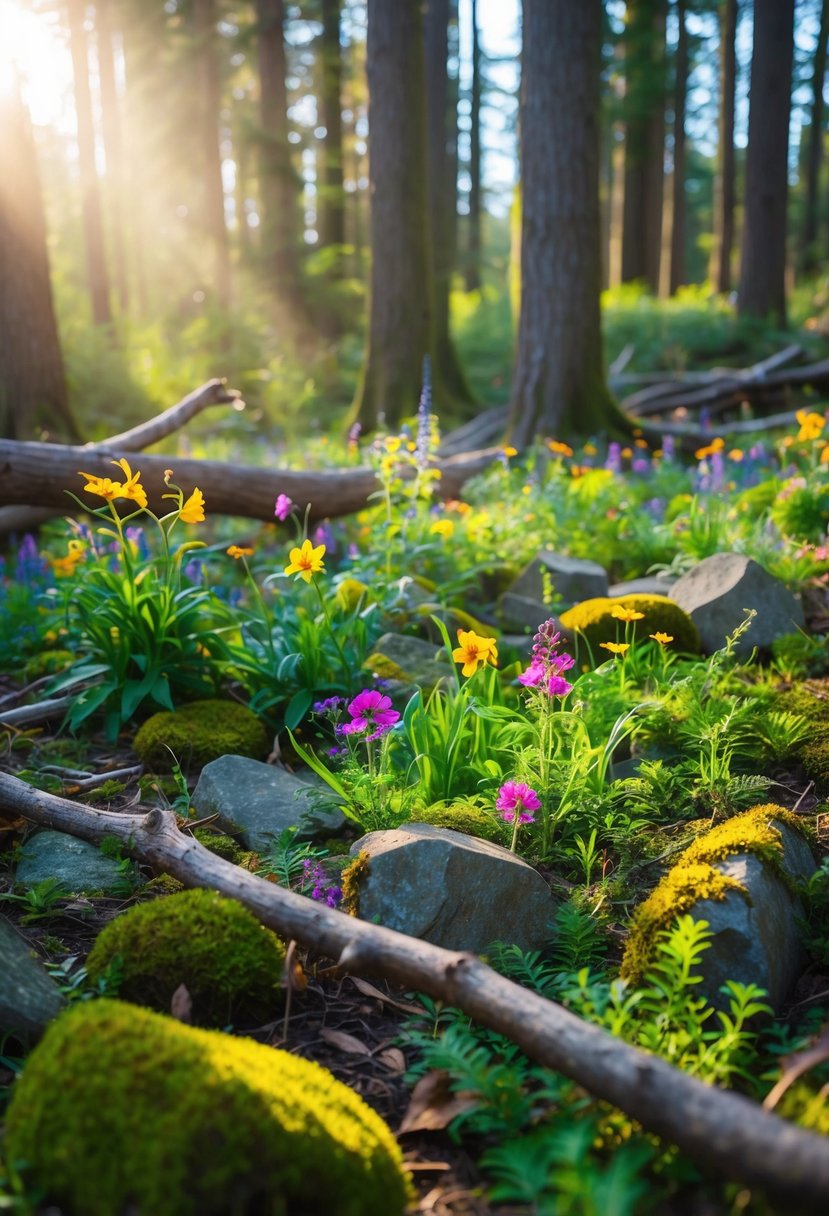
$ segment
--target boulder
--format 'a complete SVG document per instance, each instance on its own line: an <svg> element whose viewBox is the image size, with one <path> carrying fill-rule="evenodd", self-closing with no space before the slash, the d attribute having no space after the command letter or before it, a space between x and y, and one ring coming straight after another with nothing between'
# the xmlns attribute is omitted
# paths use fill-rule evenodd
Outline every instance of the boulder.
<svg viewBox="0 0 829 1216"><path fill-rule="evenodd" d="M451 675L443 647L416 637L389 632L379 638L372 653L363 664L363 669L384 679L418 686L428 693L442 680Z"/></svg>
<svg viewBox="0 0 829 1216"><path fill-rule="evenodd" d="M73 836L53 830L43 830L25 839L15 873L15 883L29 889L48 879L56 878L68 893L83 893L122 891L124 887L125 878L121 864L117 859L103 854L97 846Z"/></svg>
<svg viewBox="0 0 829 1216"><path fill-rule="evenodd" d="M348 822L332 796L323 800L314 792L312 784L281 768L240 756L226 755L206 765L202 770L191 801L199 817L216 814L218 827L239 837L247 849L262 850L286 828L297 827L297 840L325 839L341 832Z"/></svg>
<svg viewBox="0 0 829 1216"><path fill-rule="evenodd" d="M33 954L27 942L18 934L4 917L0 916L0 1027L0 1043L4 1034L11 1034L27 1042L40 1036L48 1023L62 1008L64 999L57 985Z"/></svg>
<svg viewBox="0 0 829 1216"><path fill-rule="evenodd" d="M562 556L550 550L542 550L534 560L525 568L508 589L510 594L543 603L545 596L545 584L552 586L552 592L556 599L566 605L571 605L587 599L604 596L608 594L608 578L605 569L593 561ZM538 625L551 614L547 611L539 620Z"/></svg>
<svg viewBox="0 0 829 1216"><path fill-rule="evenodd" d="M551 617L551 610L549 606L538 600L507 591L498 599L498 613L502 625L509 630L523 630L529 638L536 633L540 625Z"/></svg>
<svg viewBox="0 0 829 1216"><path fill-rule="evenodd" d="M677 580L671 577L653 576L646 576L612 584L609 588L607 593L609 597L613 598L630 595L659 595L668 596L671 588Z"/></svg>
<svg viewBox="0 0 829 1216"><path fill-rule="evenodd" d="M407 823L404 828L370 833L353 844L350 854L368 853L368 872L359 882L359 916L449 949L481 953L495 939L517 944L522 949L538 949L549 940L555 904L547 882L531 866L501 846L457 832L422 823Z"/></svg>
<svg viewBox="0 0 829 1216"><path fill-rule="evenodd" d="M757 613L750 626L737 642L736 653L747 656L754 647L767 648L780 636L791 633L804 626L804 614L799 600L784 584L747 556L734 553L720 553L705 559L677 581L670 590L669 596L691 616L699 631L703 649L707 653L712 653L723 646L726 639L745 619L745 609L755 609Z"/></svg>

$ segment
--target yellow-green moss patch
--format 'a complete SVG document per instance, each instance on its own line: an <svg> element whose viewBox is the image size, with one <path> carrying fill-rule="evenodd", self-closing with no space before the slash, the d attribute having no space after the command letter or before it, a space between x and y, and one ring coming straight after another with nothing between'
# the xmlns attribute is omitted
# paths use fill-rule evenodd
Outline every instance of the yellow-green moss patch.
<svg viewBox="0 0 829 1216"><path fill-rule="evenodd" d="M417 811L412 816L412 820L464 833L470 836L497 843L503 840L503 833L495 817L473 803L467 802L437 803Z"/></svg>
<svg viewBox="0 0 829 1216"><path fill-rule="evenodd" d="M202 700L183 706L174 712L163 711L153 715L144 722L136 734L133 746L143 763L157 772L170 772L175 759L185 768L200 768L224 755L238 755L262 760L268 752L268 739L264 725L250 709L235 702L222 700Z"/></svg>
<svg viewBox="0 0 829 1216"><path fill-rule="evenodd" d="M168 1012L174 991L184 983L193 1003L193 1021L204 1025L223 1026L240 1019L259 1020L273 1014L280 1004L284 948L279 938L264 926L241 904L209 890L196 888L135 905L110 923L99 935L86 962L90 977L96 981L119 959L120 982L119 995L129 1001Z"/></svg>
<svg viewBox="0 0 829 1216"><path fill-rule="evenodd" d="M360 1098L319 1065L252 1041L185 1026L171 1019L115 1001L103 1000L76 1006L55 1021L28 1060L9 1106L5 1148L11 1160L26 1163L25 1180L33 1195L57 1204L70 1216L237 1216L402 1216L410 1193L399 1149L388 1127Z"/></svg>
<svg viewBox="0 0 829 1216"><path fill-rule="evenodd" d="M662 632L674 638L669 645L672 650L695 654L700 652L699 632L691 617L670 598L659 595L633 594L619 597L599 597L583 601L560 615L561 624L569 633L582 635L593 652L595 661L603 660L608 656L598 648L601 643L619 641L631 636L639 640L647 640L650 634ZM643 614L642 619L627 624L612 615L613 609L629 609Z"/></svg>

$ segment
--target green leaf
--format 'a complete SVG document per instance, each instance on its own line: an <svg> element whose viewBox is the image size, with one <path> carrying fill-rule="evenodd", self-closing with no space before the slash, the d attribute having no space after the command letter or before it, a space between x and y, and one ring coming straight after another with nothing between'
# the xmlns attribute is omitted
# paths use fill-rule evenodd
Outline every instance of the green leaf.
<svg viewBox="0 0 829 1216"><path fill-rule="evenodd" d="M284 717L286 729L293 730L305 716L313 700L313 693L306 689L300 689L292 696L286 707Z"/></svg>

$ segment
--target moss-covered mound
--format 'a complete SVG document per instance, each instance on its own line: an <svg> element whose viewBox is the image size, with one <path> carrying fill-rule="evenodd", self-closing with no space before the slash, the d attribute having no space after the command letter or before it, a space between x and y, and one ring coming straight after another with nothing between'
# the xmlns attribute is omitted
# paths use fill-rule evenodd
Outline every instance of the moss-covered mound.
<svg viewBox="0 0 829 1216"><path fill-rule="evenodd" d="M417 811L412 816L412 820L464 833L474 837L497 843L502 841L504 835L497 820L483 809L470 802L457 802L452 804L437 803Z"/></svg>
<svg viewBox="0 0 829 1216"><path fill-rule="evenodd" d="M261 760L268 752L268 741L265 727L251 710L235 702L220 700L203 700L186 705L175 711L163 711L153 715L144 722L136 734L133 746L143 763L157 772L169 772L175 760L184 768L200 768L224 755L238 755Z"/></svg>
<svg viewBox="0 0 829 1216"><path fill-rule="evenodd" d="M796 815L774 804L764 804L732 818L698 837L680 856L678 861L633 914L621 969L622 977L639 983L652 961L658 934L669 928L677 916L689 912L700 899L723 900L731 889L748 895L738 881L723 874L713 863L738 854L753 853L765 863L779 869L784 848L782 836L774 822L783 823L800 831L801 825Z"/></svg>
<svg viewBox="0 0 829 1216"><path fill-rule="evenodd" d="M659 595L634 594L618 597L600 597L587 600L562 613L559 619L562 626L569 633L582 635L596 663L606 660L608 653L598 648L605 642L621 642L632 636L637 640L647 640L650 634L665 633L674 639L667 645L674 651L695 654L700 652L699 632L691 617L670 598ZM624 609L643 614L642 618L628 623L613 616L613 609Z"/></svg>
<svg viewBox="0 0 829 1216"><path fill-rule="evenodd" d="M117 972L122 976L118 996L135 1003L168 1012L174 991L184 983L193 1004L193 1020L199 1025L220 1026L246 1019L257 1021L272 1015L280 1003L284 948L278 937L264 927L243 905L207 889L186 890L134 906L111 922L98 937L87 959L87 969L93 981L101 977L118 958Z"/></svg>
<svg viewBox="0 0 829 1216"><path fill-rule="evenodd" d="M188 1027L171 1019L113 1000L78 1005L54 1022L27 1062L8 1111L5 1148L11 1161L26 1163L25 1181L32 1194L58 1204L68 1216L314 1216L402 1216L409 1195L400 1152L388 1127L360 1098L321 1066L252 1041Z"/></svg>
<svg viewBox="0 0 829 1216"><path fill-rule="evenodd" d="M777 698L777 708L801 715L807 719L811 728L809 737L796 748L796 753L808 777L814 781L818 794L825 795L829 790L829 679L813 679L804 682L785 692Z"/></svg>

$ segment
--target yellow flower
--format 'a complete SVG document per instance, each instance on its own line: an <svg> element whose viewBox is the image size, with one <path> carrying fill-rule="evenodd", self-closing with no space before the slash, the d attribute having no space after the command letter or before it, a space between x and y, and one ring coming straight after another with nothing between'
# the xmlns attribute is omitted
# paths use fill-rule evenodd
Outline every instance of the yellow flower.
<svg viewBox="0 0 829 1216"><path fill-rule="evenodd" d="M829 463L829 445L823 448L820 458L820 463L823 464Z"/></svg>
<svg viewBox="0 0 829 1216"><path fill-rule="evenodd" d="M122 484L113 481L109 478L103 478L84 472L78 474L88 480L83 489L84 491L109 501L121 496Z"/></svg>
<svg viewBox="0 0 829 1216"><path fill-rule="evenodd" d="M620 456L624 458L631 458L633 454L632 448L626 447L621 450Z"/></svg>
<svg viewBox="0 0 829 1216"><path fill-rule="evenodd" d="M284 569L284 574L296 574L309 584L313 574L324 571L323 557L327 549L324 544L314 547L309 539L305 539L301 547L296 547L290 550L290 564Z"/></svg>
<svg viewBox="0 0 829 1216"><path fill-rule="evenodd" d="M471 630L467 631L458 628L457 634L459 646L452 651L454 662L463 664L462 673L465 677L473 676L479 665L490 663L497 665L498 657L496 639L481 637Z"/></svg>
<svg viewBox="0 0 829 1216"><path fill-rule="evenodd" d="M710 444L696 450L694 454L696 459L700 460L722 451L725 445L725 441L721 437L717 437L712 440Z"/></svg>
<svg viewBox="0 0 829 1216"><path fill-rule="evenodd" d="M728 459L735 462L741 462L744 458L744 451L738 448L735 448L728 452Z"/></svg>
<svg viewBox="0 0 829 1216"><path fill-rule="evenodd" d="M599 645L613 654L624 656L630 645L629 643L603 642L598 644Z"/></svg>
<svg viewBox="0 0 829 1216"><path fill-rule="evenodd" d="M550 451L555 454L569 457L573 455L573 449L565 443L554 440L548 440L547 445Z"/></svg>
<svg viewBox="0 0 829 1216"><path fill-rule="evenodd" d="M595 445L591 443L585 443L583 450L586 455L597 455L597 449Z"/></svg>
<svg viewBox="0 0 829 1216"><path fill-rule="evenodd" d="M78 564L85 558L85 545L79 540L71 538L68 542L68 551L65 556L50 559L56 577L67 577L73 575Z"/></svg>
<svg viewBox="0 0 829 1216"><path fill-rule="evenodd" d="M631 622L644 619L644 614L633 609L622 606L616 606L611 611L611 616L616 619L627 622Z"/></svg>
<svg viewBox="0 0 829 1216"><path fill-rule="evenodd" d="M517 450L514 446L508 445L504 447L503 446L502 451L503 455L509 458L518 455Z"/></svg>
<svg viewBox="0 0 829 1216"><path fill-rule="evenodd" d="M635 446L642 449L647 449L649 443L643 438L636 438L635 442Z"/></svg>
<svg viewBox="0 0 829 1216"><path fill-rule="evenodd" d="M179 514L179 518L186 523L197 523L205 521L204 502L204 496L197 486L190 496L184 503Z"/></svg>
<svg viewBox="0 0 829 1216"><path fill-rule="evenodd" d="M801 409L796 412L796 418L800 428L796 439L801 442L810 441L816 439L824 428L826 419L823 415L805 409Z"/></svg>
<svg viewBox="0 0 829 1216"><path fill-rule="evenodd" d="M241 547L233 544L227 548L226 553L233 558L238 560L245 557L252 556L254 552L253 547Z"/></svg>
<svg viewBox="0 0 829 1216"><path fill-rule="evenodd" d="M663 647L674 640L674 636L658 630L657 632L649 635L650 638L658 642Z"/></svg>
<svg viewBox="0 0 829 1216"><path fill-rule="evenodd" d="M140 482L140 471L133 474L130 465L124 457L111 463L120 467L126 479L122 486L119 496L134 501L140 508L146 508L148 503L146 492Z"/></svg>
<svg viewBox="0 0 829 1216"><path fill-rule="evenodd" d="M397 452L401 445L401 439L398 437L387 437L385 441L385 446L387 451L392 454Z"/></svg>
<svg viewBox="0 0 829 1216"><path fill-rule="evenodd" d="M434 522L429 529L430 534L439 535L448 539L454 534L455 526L452 520L446 519L441 519Z"/></svg>

